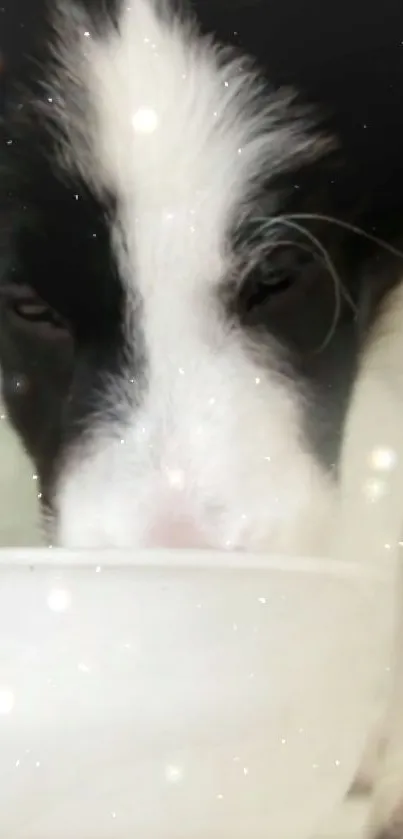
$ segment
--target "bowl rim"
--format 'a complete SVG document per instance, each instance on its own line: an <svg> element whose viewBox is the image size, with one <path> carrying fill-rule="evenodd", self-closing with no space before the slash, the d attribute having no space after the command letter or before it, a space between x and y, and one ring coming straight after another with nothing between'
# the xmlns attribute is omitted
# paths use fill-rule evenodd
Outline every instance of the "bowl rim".
<svg viewBox="0 0 403 839"><path fill-rule="evenodd" d="M344 561L324 556L297 556L273 554L194 550L89 549L76 550L59 548L4 548L0 549L0 573L24 568L30 570L98 571L103 570L156 570L161 572L178 571L208 571L214 573L220 573L230 571L279 572L287 575L291 573L348 578L373 578L373 576L384 578L397 568L397 559L392 551L386 562L384 556L377 561Z"/></svg>

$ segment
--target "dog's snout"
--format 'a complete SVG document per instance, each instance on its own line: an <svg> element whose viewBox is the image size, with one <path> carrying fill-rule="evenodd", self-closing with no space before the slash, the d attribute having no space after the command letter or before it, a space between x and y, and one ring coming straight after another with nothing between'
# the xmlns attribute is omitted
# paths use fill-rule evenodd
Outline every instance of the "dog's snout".
<svg viewBox="0 0 403 839"><path fill-rule="evenodd" d="M205 549L209 547L205 536L193 518L185 515L177 514L179 515L162 516L157 518L147 530L145 537L146 548L185 549Z"/></svg>

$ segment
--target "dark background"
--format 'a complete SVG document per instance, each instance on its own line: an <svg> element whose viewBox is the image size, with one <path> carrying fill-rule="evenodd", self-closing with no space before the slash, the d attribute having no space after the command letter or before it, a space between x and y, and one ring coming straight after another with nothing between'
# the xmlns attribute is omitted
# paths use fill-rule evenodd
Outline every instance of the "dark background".
<svg viewBox="0 0 403 839"><path fill-rule="evenodd" d="M302 72L307 79L320 81L317 75L324 72L329 82L333 74L354 70L359 76L371 72L373 79L383 63L396 73L398 67L403 74L403 0L323 0L266 0L267 16L266 42L270 48L273 64L286 77L289 73ZM9 63L17 62L21 52L29 46L30 33L43 0L3 0L0 6L0 48ZM245 13L253 16L254 0L228 0L230 19L237 5L250 10ZM223 0L217 0L217 7L222 6Z"/></svg>
<svg viewBox="0 0 403 839"><path fill-rule="evenodd" d="M261 39L265 53L270 55L270 70L276 84L291 83L307 90L310 98L324 100L342 112L346 120L359 131L368 131L367 144L383 142L383 132L388 131L393 154L394 140L392 134L397 132L396 143L403 155L403 130L397 131L398 125L403 124L403 0L300 0L265 0L265 24ZM24 52L29 52L32 34L43 0L0 0L0 50L5 66L12 75L16 69ZM248 24L256 29L255 8L263 3L252 0L216 0L216 10L228 4L228 20L245 34L246 48ZM194 0L208 20L212 0ZM212 20L218 13L212 12ZM261 28L261 11L259 22Z"/></svg>
<svg viewBox="0 0 403 839"><path fill-rule="evenodd" d="M275 85L291 84L305 94L309 101L318 102L332 113L337 114L335 129L346 148L352 201L370 182L373 189L385 194L379 206L403 207L403 0L188 0L195 4L206 28L219 17L219 35L231 39L235 28L240 34L239 43L243 48L268 59L269 74ZM0 54L2 58L3 80L7 71L13 77L24 54L29 53L32 36L44 0L0 0ZM102 4L105 0L91 0L93 5Z"/></svg>

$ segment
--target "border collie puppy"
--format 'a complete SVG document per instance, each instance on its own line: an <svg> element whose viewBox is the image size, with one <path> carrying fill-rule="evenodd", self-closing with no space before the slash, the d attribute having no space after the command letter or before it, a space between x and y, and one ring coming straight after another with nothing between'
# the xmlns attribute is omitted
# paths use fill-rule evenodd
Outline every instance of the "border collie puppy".
<svg viewBox="0 0 403 839"><path fill-rule="evenodd" d="M7 411L39 475L44 516L52 543L73 547L189 547L307 553L327 551L337 521L340 499L340 452L346 413L375 329L387 337L403 329L402 268L403 208L403 12L401 1L387 0L378 12L360 0L336 3L253 0L36 0L24 41L6 59L1 181L0 363ZM14 16L22 0L12 0Z"/></svg>
<svg viewBox="0 0 403 839"><path fill-rule="evenodd" d="M343 423L360 352L383 298L399 280L403 267L398 253L403 211L403 47L389 45L403 11L390 23L360 31L359 8L320 16L312 34L312 13L319 11L307 3L301 22L294 2L282 14L266 0L174 3L169 0L37 1L24 45L13 42L6 85L2 170L2 246L0 352L5 403L39 475L44 510L54 542L67 546L185 546L299 552L324 551L331 533L338 492L338 462Z"/></svg>

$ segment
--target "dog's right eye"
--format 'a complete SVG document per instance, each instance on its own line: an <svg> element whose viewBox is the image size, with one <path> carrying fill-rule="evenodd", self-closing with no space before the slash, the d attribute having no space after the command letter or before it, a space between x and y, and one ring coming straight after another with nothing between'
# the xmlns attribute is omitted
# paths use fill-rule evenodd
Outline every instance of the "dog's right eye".
<svg viewBox="0 0 403 839"><path fill-rule="evenodd" d="M7 313L17 328L34 333L39 337L50 340L56 340L69 335L69 330L67 325L55 310L47 304L31 289L25 286L16 285L0 289L0 295Z"/></svg>

